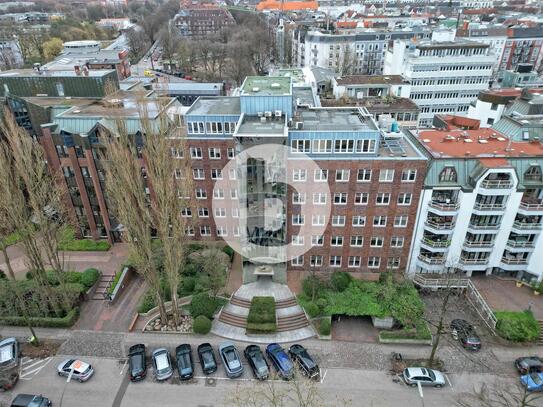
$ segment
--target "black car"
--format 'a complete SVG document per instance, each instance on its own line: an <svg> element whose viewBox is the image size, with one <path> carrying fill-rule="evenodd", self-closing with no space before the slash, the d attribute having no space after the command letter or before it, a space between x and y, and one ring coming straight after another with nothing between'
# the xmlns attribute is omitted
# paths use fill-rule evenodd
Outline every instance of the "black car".
<svg viewBox="0 0 543 407"><path fill-rule="evenodd" d="M289 355L292 360L298 365L302 373L303 374L310 378L315 379L319 378L320 372L319 367L303 346L298 344L293 344L289 349Z"/></svg>
<svg viewBox="0 0 543 407"><path fill-rule="evenodd" d="M214 373L217 369L217 364L215 356L213 350L212 346L208 343L200 344L197 349L198 355L204 374L209 374Z"/></svg>
<svg viewBox="0 0 543 407"><path fill-rule="evenodd" d="M176 357L178 373L181 380L187 380L192 378L194 373L194 365L193 361L192 350L190 344L181 344L176 349Z"/></svg>
<svg viewBox="0 0 543 407"><path fill-rule="evenodd" d="M464 348L476 351L481 349L481 341L475 331L474 327L468 322L464 320L460 319L456 319L451 322L450 328L452 336L456 339L458 339Z"/></svg>
<svg viewBox="0 0 543 407"><path fill-rule="evenodd" d="M252 370L255 377L259 380L266 380L269 376L269 366L259 346L255 345L248 345L244 351L244 355L248 362Z"/></svg>
<svg viewBox="0 0 543 407"><path fill-rule="evenodd" d="M539 357L535 356L530 356L526 357L522 357L515 360L515 366L521 375L526 375L530 373L539 373L543 372L543 359Z"/></svg>
<svg viewBox="0 0 543 407"><path fill-rule="evenodd" d="M52 405L51 401L47 398L40 395L18 394L10 404L11 407L49 407Z"/></svg>
<svg viewBox="0 0 543 407"><path fill-rule="evenodd" d="M144 344L137 344L130 347L128 354L129 366L129 370L130 380L134 382L139 381L145 379L147 371L146 358L146 349Z"/></svg>

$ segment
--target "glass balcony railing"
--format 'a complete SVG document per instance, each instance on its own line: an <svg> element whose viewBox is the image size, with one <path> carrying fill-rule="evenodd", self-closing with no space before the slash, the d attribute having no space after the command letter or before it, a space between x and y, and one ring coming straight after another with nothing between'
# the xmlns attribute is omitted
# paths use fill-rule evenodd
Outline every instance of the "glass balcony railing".
<svg viewBox="0 0 543 407"><path fill-rule="evenodd" d="M528 260L526 259L520 259L512 258L502 257L501 262L505 264L512 265L524 265L528 264Z"/></svg>
<svg viewBox="0 0 543 407"><path fill-rule="evenodd" d="M470 265L484 265L488 263L489 259L487 258L466 258L460 257L459 261L461 264Z"/></svg>
<svg viewBox="0 0 543 407"><path fill-rule="evenodd" d="M481 184L481 187L487 189L507 189L512 188L513 184L512 180L483 180Z"/></svg>
<svg viewBox="0 0 543 407"><path fill-rule="evenodd" d="M459 209L459 205L458 202L444 202L435 200L431 200L433 201L430 201L429 206L436 209L444 211L455 211Z"/></svg>
<svg viewBox="0 0 543 407"><path fill-rule="evenodd" d="M445 262L445 258L443 257L431 257L420 254L419 253L418 259L423 262L427 264L433 265L437 265L444 264Z"/></svg>
<svg viewBox="0 0 543 407"><path fill-rule="evenodd" d="M483 211L489 211L504 210L506 206L505 203L488 203L476 202L474 206L475 209Z"/></svg>
<svg viewBox="0 0 543 407"><path fill-rule="evenodd" d="M531 222L527 222L515 221L513 225L513 227L514 227L521 230L538 230L542 227L541 223Z"/></svg>
<svg viewBox="0 0 543 407"><path fill-rule="evenodd" d="M431 238L423 237L422 242L428 246L435 248L445 248L450 246L451 242L451 240L432 240Z"/></svg>
<svg viewBox="0 0 543 407"><path fill-rule="evenodd" d="M431 227L435 229L446 230L451 230L454 226L455 222L442 222L429 219L425 223L425 225Z"/></svg>
<svg viewBox="0 0 543 407"><path fill-rule="evenodd" d="M494 243L493 241L473 241L467 240L464 242L464 246L466 247L473 248L488 248L493 247Z"/></svg>

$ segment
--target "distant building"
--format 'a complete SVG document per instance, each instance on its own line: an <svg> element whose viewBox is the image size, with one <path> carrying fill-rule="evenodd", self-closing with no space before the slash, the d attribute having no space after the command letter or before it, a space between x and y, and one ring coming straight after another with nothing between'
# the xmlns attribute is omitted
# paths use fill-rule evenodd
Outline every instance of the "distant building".
<svg viewBox="0 0 543 407"><path fill-rule="evenodd" d="M543 26L528 27L516 26L508 29L508 36L500 65L500 71L503 72L507 70L516 70L518 64L528 63L532 65L536 71L539 70L543 56Z"/></svg>
<svg viewBox="0 0 543 407"><path fill-rule="evenodd" d="M83 54L88 53L96 53L100 51L101 45L99 41L89 40L82 40L80 41L71 41L63 43L63 49L62 53L79 53Z"/></svg>
<svg viewBox="0 0 543 407"><path fill-rule="evenodd" d="M0 40L0 70L7 70L15 68L19 68L24 65L24 61L22 53L19 42L16 38L5 38Z"/></svg>
<svg viewBox="0 0 543 407"><path fill-rule="evenodd" d="M222 30L230 26L235 25L235 21L231 14L227 9L214 6L205 6L200 7L193 7L185 9L181 9L178 14L174 17L173 21L181 36L192 38L200 38L219 33Z"/></svg>
<svg viewBox="0 0 543 407"><path fill-rule="evenodd" d="M185 82L163 82L153 83L151 86L154 91L159 95L164 96L176 97L183 106L190 106L195 102L198 97L224 96L224 83L201 83L189 81Z"/></svg>
<svg viewBox="0 0 543 407"><path fill-rule="evenodd" d="M535 70L533 70L533 64L521 64L519 63L515 70L509 70L502 72L502 76L501 87L508 88L515 87L519 88L523 88L527 87L530 88L543 87L543 80Z"/></svg>
<svg viewBox="0 0 543 407"><path fill-rule="evenodd" d="M411 86L408 80L399 75L348 75L332 79L333 92L336 99L344 97L359 99L371 97L377 97L382 98L389 97L397 97L410 98Z"/></svg>

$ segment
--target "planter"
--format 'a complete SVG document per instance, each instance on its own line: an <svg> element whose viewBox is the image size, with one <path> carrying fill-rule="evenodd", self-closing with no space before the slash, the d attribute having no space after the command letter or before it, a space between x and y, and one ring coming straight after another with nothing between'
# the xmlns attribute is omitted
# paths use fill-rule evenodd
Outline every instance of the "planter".
<svg viewBox="0 0 543 407"><path fill-rule="evenodd" d="M516 287L519 288L521 288L523 285L523 283L519 281L516 282Z"/></svg>
<svg viewBox="0 0 543 407"><path fill-rule="evenodd" d="M384 317L382 318L372 317L372 323L375 328L382 329L387 329L389 330L393 328L394 324L394 319L391 317Z"/></svg>

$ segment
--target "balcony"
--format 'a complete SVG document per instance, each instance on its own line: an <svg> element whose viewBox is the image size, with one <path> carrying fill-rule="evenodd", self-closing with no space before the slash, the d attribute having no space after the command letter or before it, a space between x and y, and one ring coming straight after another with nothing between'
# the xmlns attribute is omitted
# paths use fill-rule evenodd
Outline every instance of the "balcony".
<svg viewBox="0 0 543 407"><path fill-rule="evenodd" d="M490 180L484 179L481 184L481 188L488 189L509 189L513 187L513 183L512 180Z"/></svg>
<svg viewBox="0 0 543 407"><path fill-rule="evenodd" d="M481 258L477 259L473 258L465 258L461 257L459 260L459 263L463 265L469 265L467 266L474 265L484 265L488 264L489 260L488 258Z"/></svg>
<svg viewBox="0 0 543 407"><path fill-rule="evenodd" d="M463 249L467 252L490 252L492 251L494 246L494 242L492 241L479 241L465 240L463 244Z"/></svg>
<svg viewBox="0 0 543 407"><path fill-rule="evenodd" d="M512 271L525 270L528 263L528 259L519 259L504 257L503 256L500 262L500 268L507 271Z"/></svg>
<svg viewBox="0 0 543 407"><path fill-rule="evenodd" d="M476 231L473 233L476 233L482 231L497 231L500 227L501 223L474 223L470 222L467 228Z"/></svg>
<svg viewBox="0 0 543 407"><path fill-rule="evenodd" d="M430 231L436 234L446 234L450 232L454 228L455 222L452 221L446 222L437 221L432 219L428 219L425 223L425 228Z"/></svg>
<svg viewBox="0 0 543 407"><path fill-rule="evenodd" d="M474 206L475 211L476 210L483 211L501 211L505 210L506 206L505 203L488 203L476 202Z"/></svg>
<svg viewBox="0 0 543 407"><path fill-rule="evenodd" d="M431 257L421 254L419 254L418 259L424 263L431 265L441 265L445 264L445 257L439 256Z"/></svg>
<svg viewBox="0 0 543 407"><path fill-rule="evenodd" d="M525 239L509 239L506 243L506 248L509 252L516 253L521 253L532 252L535 247L535 243L533 241L529 241Z"/></svg>
<svg viewBox="0 0 543 407"><path fill-rule="evenodd" d="M451 244L451 240L445 239L438 239L426 237L421 238L421 247L429 251L434 252L445 252Z"/></svg>
<svg viewBox="0 0 543 407"><path fill-rule="evenodd" d="M521 213L532 214L535 212L542 212L543 214L543 201L538 199L525 198L524 197L519 206L519 208L518 212Z"/></svg>
<svg viewBox="0 0 543 407"><path fill-rule="evenodd" d="M528 263L528 259L523 259L512 258L502 257L501 262L505 264L512 265L527 265Z"/></svg>
<svg viewBox="0 0 543 407"><path fill-rule="evenodd" d="M522 231L536 231L541 230L542 226L541 223L531 222L523 222L516 220L513 224L513 229L516 229Z"/></svg>
<svg viewBox="0 0 543 407"><path fill-rule="evenodd" d="M428 203L430 207L439 211L446 212L448 213L458 211L459 207L459 203L457 202L445 202L437 200L433 200Z"/></svg>

